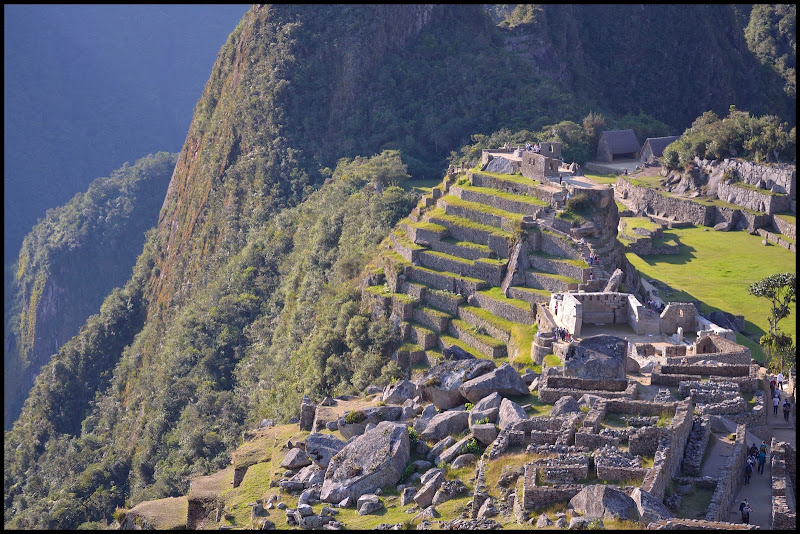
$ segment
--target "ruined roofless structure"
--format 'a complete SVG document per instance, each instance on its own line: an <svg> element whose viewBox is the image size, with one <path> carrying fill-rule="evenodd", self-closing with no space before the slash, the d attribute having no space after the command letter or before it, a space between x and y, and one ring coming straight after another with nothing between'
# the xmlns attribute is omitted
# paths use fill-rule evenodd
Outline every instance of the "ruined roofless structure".
<svg viewBox="0 0 800 534"><path fill-rule="evenodd" d="M539 142L539 152L527 150L523 147L517 147L516 149L504 148L482 151L481 170L487 170L487 166L494 158L502 158L510 161L515 172L520 172L527 178L541 182L545 182L559 177L559 170L562 160L561 142Z"/></svg>

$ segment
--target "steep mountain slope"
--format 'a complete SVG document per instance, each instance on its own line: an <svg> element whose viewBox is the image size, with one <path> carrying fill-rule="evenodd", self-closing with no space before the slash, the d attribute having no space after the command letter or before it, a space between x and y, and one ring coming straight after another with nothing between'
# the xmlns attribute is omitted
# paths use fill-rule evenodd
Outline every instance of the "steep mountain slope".
<svg viewBox="0 0 800 534"><path fill-rule="evenodd" d="M564 70L558 60L542 71L524 68L524 59L506 51L508 33L495 27L479 6L341 6L279 5L254 7L245 15L222 49L200 101L169 187L156 230L150 234L127 285L109 296L96 316L43 368L15 426L5 437L5 524L10 526L64 528L109 518L116 505L184 493L189 477L225 466L245 427L266 415L283 419L295 414L303 393L328 394L359 390L372 380L386 382L398 371L387 359L398 341L388 320L371 321L359 312L359 273L376 251L377 244L412 207L412 197L386 185L406 172L387 177L381 162L403 159L412 174L439 177L445 156L473 133L523 125L531 129L588 111L566 86L554 82L587 65L577 61ZM632 108L664 90L655 86L629 93ZM380 153L376 159L341 159Z"/></svg>
<svg viewBox="0 0 800 534"><path fill-rule="evenodd" d="M6 298L4 348L4 424L8 429L16 417L39 369L61 345L75 335L88 316L97 311L111 289L124 284L144 242L146 230L155 225L162 200L178 156L161 152L141 159L134 164L112 172L110 177L96 179L84 194L79 194L64 206L53 210L25 237L18 261L14 280L9 286L13 293Z"/></svg>

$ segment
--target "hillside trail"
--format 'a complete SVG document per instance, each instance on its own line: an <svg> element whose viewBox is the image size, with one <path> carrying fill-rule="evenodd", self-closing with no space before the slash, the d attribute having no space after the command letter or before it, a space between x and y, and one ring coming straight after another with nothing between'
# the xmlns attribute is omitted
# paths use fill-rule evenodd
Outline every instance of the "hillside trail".
<svg viewBox="0 0 800 534"><path fill-rule="evenodd" d="M741 501L746 497L753 510L750 516L750 524L759 526L763 529L771 529L772 492L771 475L771 450L769 452L763 475L759 474L757 468L753 473L750 484L742 487L733 502L729 514L728 521L732 523L742 523L738 508ZM777 416L773 415L773 410L770 403L767 424L771 435L777 439L796 447L796 430L791 416L788 424L783 418L782 408L779 408ZM795 509L795 498L792 488L787 486L787 498L790 508ZM781 404L789 393L788 388L785 386L783 391L778 390L781 395ZM748 446L752 444L754 440L748 435ZM760 444L760 440L755 443Z"/></svg>

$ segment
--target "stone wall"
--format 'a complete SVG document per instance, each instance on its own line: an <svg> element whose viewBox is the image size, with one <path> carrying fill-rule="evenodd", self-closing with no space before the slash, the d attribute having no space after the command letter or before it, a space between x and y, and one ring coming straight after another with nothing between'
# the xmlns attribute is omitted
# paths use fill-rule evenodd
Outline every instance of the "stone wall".
<svg viewBox="0 0 800 534"><path fill-rule="evenodd" d="M670 245L664 243L653 247L653 239L650 237L639 237L627 246L627 250L640 256L653 255L676 255L680 252L678 244Z"/></svg>
<svg viewBox="0 0 800 534"><path fill-rule="evenodd" d="M422 302L427 306L435 308L446 312L452 315L457 315L459 303L460 304L464 302L463 296L439 290L432 290L425 287L422 296Z"/></svg>
<svg viewBox="0 0 800 534"><path fill-rule="evenodd" d="M476 172L468 172L466 176L470 179L470 184L477 187L483 187L497 189L501 191L507 191L516 194L524 194L535 197L550 203L550 196L545 192L539 189L534 183L528 184L503 180L489 175Z"/></svg>
<svg viewBox="0 0 800 534"><path fill-rule="evenodd" d="M616 194L630 201L636 209L648 214L654 214L658 216L678 220L700 226L713 226L716 218L715 209L711 206L704 206L691 201L668 197L646 187L633 185L624 178L619 176L615 184Z"/></svg>
<svg viewBox="0 0 800 534"><path fill-rule="evenodd" d="M473 296L479 307L497 316L513 322L525 324L532 324L535 318L532 309L525 310L511 304L500 301L480 293L475 293Z"/></svg>
<svg viewBox="0 0 800 534"><path fill-rule="evenodd" d="M720 521L695 520L687 519L670 519L668 520L661 520L651 523L647 526L648 530L743 530L756 530L761 528L757 525L731 523Z"/></svg>
<svg viewBox="0 0 800 534"><path fill-rule="evenodd" d="M747 453L746 434L746 426L739 423L737 427L735 443L726 462L724 467L721 471L716 488L707 511L705 519L709 521L719 521L728 517L730 508L743 485L744 477L742 466L744 465Z"/></svg>
<svg viewBox="0 0 800 534"><path fill-rule="evenodd" d="M646 426L631 431L629 435L629 452L634 455L649 456L654 455L658 447L661 437L668 431L655 426Z"/></svg>
<svg viewBox="0 0 800 534"><path fill-rule="evenodd" d="M510 253L510 244L505 237L492 231L471 227L454 225L448 221L434 217L430 217L430 222L447 227L450 235L457 240L462 241L469 241L480 244L486 245L501 258L508 258Z"/></svg>
<svg viewBox="0 0 800 534"><path fill-rule="evenodd" d="M594 395L609 399L631 399L635 393L636 384L632 383L625 391L619 392L604 390L580 390L564 388L553 388L540 386L539 393L540 401L549 404L553 404L564 396L570 396L578 400L585 394Z"/></svg>
<svg viewBox="0 0 800 534"><path fill-rule="evenodd" d="M570 484L560 484L552 486L536 486L536 467L531 465L526 465L523 479L521 495L517 495L524 510L532 510L540 508L556 503L568 501L583 489L584 485Z"/></svg>
<svg viewBox="0 0 800 534"><path fill-rule="evenodd" d="M788 443L778 442L774 437L771 442L770 450L772 451L771 463L772 508L771 513L772 529L795 531L796 527L796 510L787 502L787 498L791 498L795 493L796 467L796 451Z"/></svg>
<svg viewBox="0 0 800 534"><path fill-rule="evenodd" d="M465 190L458 186L452 186L450 189L451 194L465 201L480 203L505 211L537 217L546 207L489 194L471 190Z"/></svg>
<svg viewBox="0 0 800 534"><path fill-rule="evenodd" d="M796 253L796 244L788 241L778 234L773 233L759 228L758 232L762 239Z"/></svg>
<svg viewBox="0 0 800 534"><path fill-rule="evenodd" d="M604 446L618 447L620 441L619 437L610 435L604 435L597 433L595 433L591 427L584 426L584 427L579 428L575 435L575 445L581 447L585 447L589 449L594 450Z"/></svg>
<svg viewBox="0 0 800 534"><path fill-rule="evenodd" d="M717 196L722 200L752 210L772 215L776 213L791 210L791 197L785 194L775 193L771 193L767 191L762 192L743 187L737 182L720 182L717 187Z"/></svg>
<svg viewBox="0 0 800 534"><path fill-rule="evenodd" d="M777 216L774 216L773 219L774 226L778 229L780 233L793 240L796 241L796 226L793 224Z"/></svg>
<svg viewBox="0 0 800 534"><path fill-rule="evenodd" d="M695 331L695 319L698 314L697 309L692 303L676 302L669 302L660 316L662 333L669 335L676 333L678 328L682 328L683 332Z"/></svg>
<svg viewBox="0 0 800 534"><path fill-rule="evenodd" d="M712 375L722 377L750 377L755 375L751 374L753 370L751 365L705 365L695 364L685 365L663 364L654 368L654 372L660 372L666 374L706 375Z"/></svg>
<svg viewBox="0 0 800 534"><path fill-rule="evenodd" d="M559 176L559 172L560 162L557 156L549 152L545 153L544 149L539 153L528 151L523 151L522 155L521 170L522 175L529 179L541 181L547 178Z"/></svg>
<svg viewBox="0 0 800 534"><path fill-rule="evenodd" d="M690 435L688 439L682 465L682 471L685 475L696 476L701 476L702 460L705 454L711 432L711 427L709 417L695 417Z"/></svg>
<svg viewBox="0 0 800 534"><path fill-rule="evenodd" d="M650 493L660 500L664 498L665 489L670 480L679 473L687 441L692 428L692 408L691 401L687 399L676 404L675 415L668 428L668 436L662 439L655 454L654 466L649 469L641 488Z"/></svg>
<svg viewBox="0 0 800 534"><path fill-rule="evenodd" d="M446 214L454 216L466 218L477 223L497 228L507 232L512 232L520 225L516 219L505 217L491 213L449 202L449 197L442 197L438 202L438 206L444 209Z"/></svg>
<svg viewBox="0 0 800 534"><path fill-rule="evenodd" d="M499 286L502 281L503 271L503 266L495 264L485 263L479 260L468 263L447 257L422 251L419 255L421 264L425 267L436 270L449 272L463 276L484 280L494 286Z"/></svg>
<svg viewBox="0 0 800 534"><path fill-rule="evenodd" d="M489 322L483 319L463 308L459 308L458 313L458 317L476 327L482 328L492 337L505 343L509 343L510 339L510 333L499 329Z"/></svg>
<svg viewBox="0 0 800 534"><path fill-rule="evenodd" d="M543 378L545 387L556 388L563 388L583 390L601 390L623 392L629 387L630 381L626 379L587 379L572 377L550 375Z"/></svg>
<svg viewBox="0 0 800 534"><path fill-rule="evenodd" d="M792 196L796 195L796 166L789 164L761 164L737 159L713 160L702 160L696 157L694 161L697 166L709 175L710 183L720 180L726 171L733 172L739 179L756 187L767 190Z"/></svg>
<svg viewBox="0 0 800 534"><path fill-rule="evenodd" d="M582 259L580 251L576 249L571 240L566 236L562 236L549 230L542 230L540 240L538 244L538 248L533 249L550 255L565 258L578 259Z"/></svg>
<svg viewBox="0 0 800 534"><path fill-rule="evenodd" d="M532 267L538 270L560 275L571 277L582 281L588 278L588 273L590 269L588 267L584 268L566 262L534 255L530 255L529 259Z"/></svg>

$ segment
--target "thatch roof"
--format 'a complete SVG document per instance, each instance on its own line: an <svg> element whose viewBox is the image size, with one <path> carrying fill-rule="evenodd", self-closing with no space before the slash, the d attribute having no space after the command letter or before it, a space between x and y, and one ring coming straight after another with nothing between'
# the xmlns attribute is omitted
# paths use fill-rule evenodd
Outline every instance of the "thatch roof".
<svg viewBox="0 0 800 534"><path fill-rule="evenodd" d="M619 130L605 131L601 133L600 140L605 140L610 154L639 153L640 147L635 134L631 128L625 130Z"/></svg>
<svg viewBox="0 0 800 534"><path fill-rule="evenodd" d="M679 136L667 136L665 137L649 138L645 140L642 150L649 144L652 153L654 157L661 157L666 146L679 139Z"/></svg>

